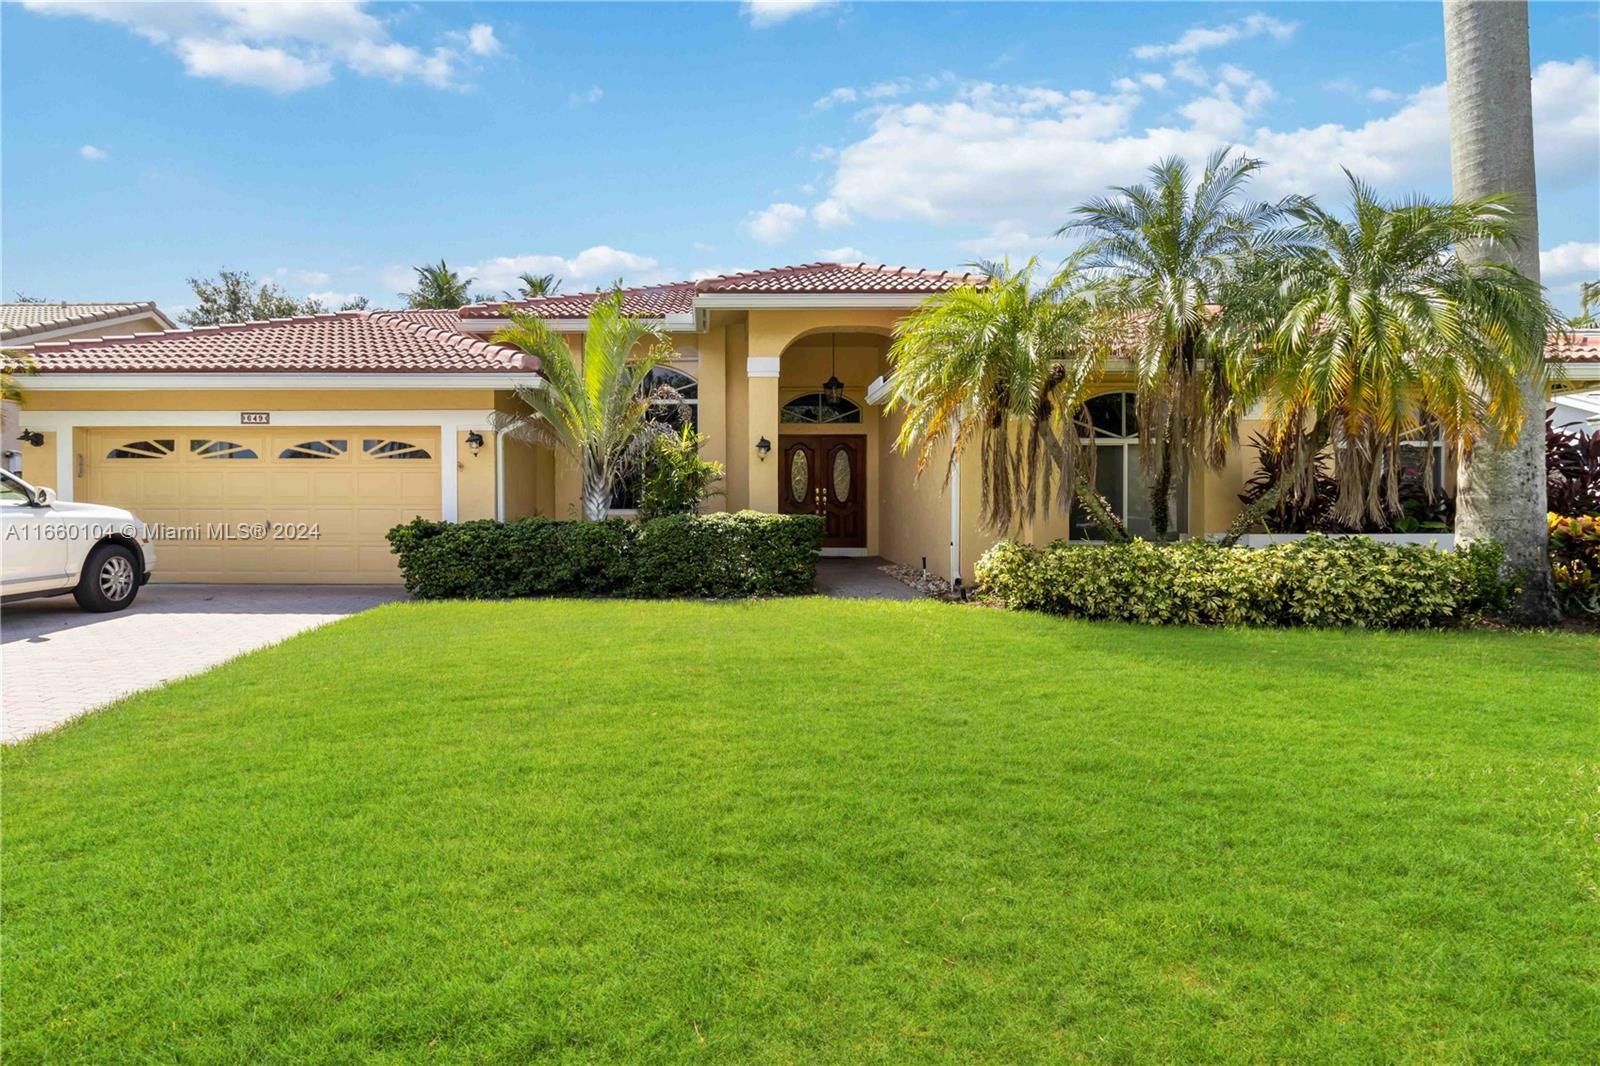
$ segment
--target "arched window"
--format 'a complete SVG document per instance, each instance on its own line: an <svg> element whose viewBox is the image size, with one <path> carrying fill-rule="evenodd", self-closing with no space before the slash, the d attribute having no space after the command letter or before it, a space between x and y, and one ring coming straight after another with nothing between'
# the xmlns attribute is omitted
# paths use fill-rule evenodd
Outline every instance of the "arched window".
<svg viewBox="0 0 1600 1066"><path fill-rule="evenodd" d="M780 422L788 424L823 424L860 423L862 419L860 406L847 399L829 400L823 393L817 392L799 396L784 404L780 411Z"/></svg>
<svg viewBox="0 0 1600 1066"><path fill-rule="evenodd" d="M1085 404L1085 412L1089 418L1095 451L1095 488L1108 500L1131 534L1153 540L1156 535L1151 519L1150 487L1139 455L1140 437L1135 394L1127 392L1115 392L1092 397ZM1104 540L1106 535L1075 500L1070 517L1070 537L1075 540ZM1174 484L1169 504L1169 533L1180 532L1186 529L1186 493L1184 485Z"/></svg>
<svg viewBox="0 0 1600 1066"><path fill-rule="evenodd" d="M698 432L698 382L687 374L670 367L658 367L651 370L642 385L642 392L647 395L665 386L677 393L678 400L651 404L648 417L650 421L680 430L686 424ZM618 480L613 489L610 505L612 510L631 511L638 507L641 478L636 473Z"/></svg>
<svg viewBox="0 0 1600 1066"><path fill-rule="evenodd" d="M175 450L175 439L148 439L129 442L110 450L107 455L107 459L160 459L171 455Z"/></svg>
<svg viewBox="0 0 1600 1066"><path fill-rule="evenodd" d="M258 454L252 449L239 443L217 439L202 439L190 439L189 446L191 453L203 459L256 459Z"/></svg>

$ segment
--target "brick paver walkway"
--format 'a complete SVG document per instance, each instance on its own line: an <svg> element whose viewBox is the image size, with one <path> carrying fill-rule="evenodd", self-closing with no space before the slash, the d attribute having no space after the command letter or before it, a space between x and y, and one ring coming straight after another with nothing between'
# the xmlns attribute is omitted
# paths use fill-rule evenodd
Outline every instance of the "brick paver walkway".
<svg viewBox="0 0 1600 1066"><path fill-rule="evenodd" d="M79 611L70 596L8 603L0 613L0 738L7 744L49 729L129 693L204 670L234 656L284 639L301 631L404 596L400 588L351 586L154 585L142 589L133 607L118 613L94 614Z"/></svg>

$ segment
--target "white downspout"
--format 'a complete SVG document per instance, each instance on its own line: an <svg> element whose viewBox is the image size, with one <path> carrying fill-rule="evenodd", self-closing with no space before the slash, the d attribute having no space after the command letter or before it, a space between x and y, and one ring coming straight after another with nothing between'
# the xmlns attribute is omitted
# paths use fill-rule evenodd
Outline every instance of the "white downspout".
<svg viewBox="0 0 1600 1066"><path fill-rule="evenodd" d="M506 515L505 502L504 433L500 431L495 431L495 465L496 521L505 521Z"/></svg>
<svg viewBox="0 0 1600 1066"><path fill-rule="evenodd" d="M950 571L952 588L960 582L961 556L960 534L961 474L959 455L953 458L951 477L950 539ZM952 436L954 441L954 430Z"/></svg>

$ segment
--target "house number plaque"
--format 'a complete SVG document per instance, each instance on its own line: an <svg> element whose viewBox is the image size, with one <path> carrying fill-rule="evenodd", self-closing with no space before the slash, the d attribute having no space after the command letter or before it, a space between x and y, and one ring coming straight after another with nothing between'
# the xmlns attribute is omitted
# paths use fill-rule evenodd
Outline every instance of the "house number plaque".
<svg viewBox="0 0 1600 1066"><path fill-rule="evenodd" d="M270 412L251 412L247 411L240 414L240 420L242 425L266 425L270 424Z"/></svg>

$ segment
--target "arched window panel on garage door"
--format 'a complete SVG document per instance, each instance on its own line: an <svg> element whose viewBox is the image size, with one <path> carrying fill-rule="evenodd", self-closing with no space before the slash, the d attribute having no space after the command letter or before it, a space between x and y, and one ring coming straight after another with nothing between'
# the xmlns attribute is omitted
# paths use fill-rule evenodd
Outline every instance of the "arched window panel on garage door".
<svg viewBox="0 0 1600 1066"><path fill-rule="evenodd" d="M168 457L175 451L175 439L147 439L131 441L111 449L107 454L107 459L160 459Z"/></svg>
<svg viewBox="0 0 1600 1066"><path fill-rule="evenodd" d="M329 439L303 441L285 448L279 454L279 459L304 460L334 459L344 455L348 449L348 439Z"/></svg>
<svg viewBox="0 0 1600 1066"><path fill-rule="evenodd" d="M218 439L194 438L189 441L190 452L197 457L204 459L257 459L259 455L252 449L240 443Z"/></svg>
<svg viewBox="0 0 1600 1066"><path fill-rule="evenodd" d="M427 460L432 458L431 454L423 448L413 443L395 439L377 438L368 438L363 441L363 451L370 458L387 460L392 459Z"/></svg>

